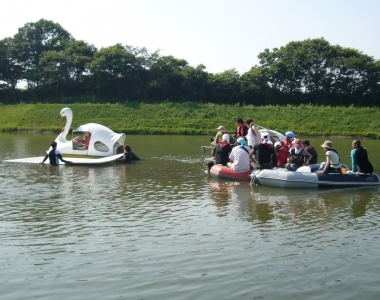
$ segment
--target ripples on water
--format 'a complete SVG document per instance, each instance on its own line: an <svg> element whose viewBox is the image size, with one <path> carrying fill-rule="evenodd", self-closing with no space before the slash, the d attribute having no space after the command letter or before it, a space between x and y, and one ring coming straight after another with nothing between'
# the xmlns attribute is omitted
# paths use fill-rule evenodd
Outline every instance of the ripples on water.
<svg viewBox="0 0 380 300"><path fill-rule="evenodd" d="M246 183L213 180L204 174L204 170L195 154L177 154L171 155L144 155L147 159L133 165L113 165L102 167L53 167L37 165L19 165L4 163L0 164L0 248L1 252L0 299L28 299L32 298L53 299L257 299L360 299L375 299L379 294L379 268L377 263L379 244L379 192L373 189L301 191L251 187Z"/></svg>

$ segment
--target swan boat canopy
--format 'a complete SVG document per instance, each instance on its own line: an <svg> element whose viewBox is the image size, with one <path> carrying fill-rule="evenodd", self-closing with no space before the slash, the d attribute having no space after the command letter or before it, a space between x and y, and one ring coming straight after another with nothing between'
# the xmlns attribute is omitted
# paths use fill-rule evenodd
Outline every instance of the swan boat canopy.
<svg viewBox="0 0 380 300"><path fill-rule="evenodd" d="M122 147L126 139L126 135L123 133L116 133L104 126L96 123L90 123L79 126L77 129L72 131L72 139L67 141L67 138L73 118L73 114L70 108L66 107L61 110L60 114L57 118L62 117L66 117L66 123L61 132L55 140L57 143L57 149L64 155L88 156L106 157L124 153ZM90 133L89 141L85 139L86 133Z"/></svg>

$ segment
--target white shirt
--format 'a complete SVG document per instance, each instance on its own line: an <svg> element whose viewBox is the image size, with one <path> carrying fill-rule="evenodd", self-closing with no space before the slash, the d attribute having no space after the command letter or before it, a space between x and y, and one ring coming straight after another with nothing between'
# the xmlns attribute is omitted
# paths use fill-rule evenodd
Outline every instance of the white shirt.
<svg viewBox="0 0 380 300"><path fill-rule="evenodd" d="M261 137L256 125L253 125L253 127L249 127L248 130L248 132L246 136L247 141L249 146L253 146L260 143L261 141ZM254 131L256 134L255 136L253 133Z"/></svg>
<svg viewBox="0 0 380 300"><path fill-rule="evenodd" d="M337 169L341 168L341 166L338 154L335 152L329 150L327 151L326 152L326 156L329 156L330 158L330 167Z"/></svg>
<svg viewBox="0 0 380 300"><path fill-rule="evenodd" d="M249 153L251 149L249 147L245 146L243 147L249 152L247 152L239 146L235 146L232 150L229 157L233 162L231 168L235 171L239 173L246 172L250 170L250 166Z"/></svg>

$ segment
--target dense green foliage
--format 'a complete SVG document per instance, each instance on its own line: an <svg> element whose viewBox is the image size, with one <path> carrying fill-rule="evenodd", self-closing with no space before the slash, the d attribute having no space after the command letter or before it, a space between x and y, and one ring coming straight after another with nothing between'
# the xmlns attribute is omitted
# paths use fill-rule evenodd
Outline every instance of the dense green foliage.
<svg viewBox="0 0 380 300"><path fill-rule="evenodd" d="M245 106L233 105L203 104L190 102L180 103L163 102L159 104L129 103L121 104L74 104L68 105L73 111L73 123L70 129L75 129L82 124L93 122L102 124L117 132L124 132L128 134L203 134L212 135L216 133L216 128L221 125L225 126L229 132L233 132L235 128L235 119L239 117L246 118L251 117L261 126L276 130L284 133L289 130L294 131L297 135L318 136L356 136L379 139L380 134L377 130L380 126L379 109L369 108L339 107L303 105L297 106L265 106L257 107L250 105ZM56 119L61 109L67 105L55 104L24 104L20 105L0 105L1 112L0 117L0 131L58 131L65 125L65 120Z"/></svg>
<svg viewBox="0 0 380 300"><path fill-rule="evenodd" d="M308 104L338 106L380 106L380 62L354 49L331 45L322 38L290 42L286 46L272 50L266 49L258 55L261 64L254 66L247 72L240 75L234 68L217 74L207 73L205 65L190 66L185 59L179 59L172 56L160 56L159 50L150 54L146 49L118 44L104 48L98 49L84 41L78 41L60 25L51 21L42 19L34 23L27 23L13 36L0 40L0 102L5 104L28 103L73 103L78 102L89 103L104 103L131 102L156 103L166 101L181 103L190 101L202 103L266 105ZM25 82L27 90L15 89L18 82Z"/></svg>

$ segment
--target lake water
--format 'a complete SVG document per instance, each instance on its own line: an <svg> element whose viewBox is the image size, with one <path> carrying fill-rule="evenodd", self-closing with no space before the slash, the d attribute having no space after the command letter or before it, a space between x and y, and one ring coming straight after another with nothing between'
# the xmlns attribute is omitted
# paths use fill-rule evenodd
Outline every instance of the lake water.
<svg viewBox="0 0 380 300"><path fill-rule="evenodd" d="M143 160L135 164L98 166L69 166L53 167L42 165L4 163L4 159L42 155L56 135L44 134L0 134L0 299L303 299L378 299L380 294L380 266L378 262L380 245L380 197L378 188L319 190L289 190L251 186L246 182L220 181L209 178L204 172L205 168L200 161L202 145L207 145L209 136L128 136L127 141ZM380 170L379 141L364 140L363 144L369 151L375 170ZM351 139L331 139L341 155L343 162L350 165L349 158ZM323 158L323 150L319 146L324 140L309 138Z"/></svg>

